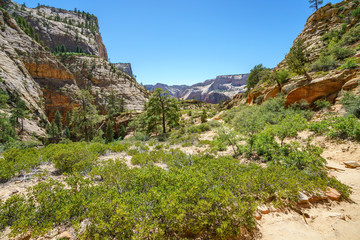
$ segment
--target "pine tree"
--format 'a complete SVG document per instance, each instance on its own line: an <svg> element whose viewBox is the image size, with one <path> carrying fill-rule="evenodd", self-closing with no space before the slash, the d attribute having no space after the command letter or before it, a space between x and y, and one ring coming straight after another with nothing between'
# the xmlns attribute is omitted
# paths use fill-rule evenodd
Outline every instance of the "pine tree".
<svg viewBox="0 0 360 240"><path fill-rule="evenodd" d="M165 92L159 88L154 91L147 104L147 108L145 116L149 132L157 132L157 126L161 125L163 133L167 133L167 127L170 128L174 127L178 125L180 116L179 113L180 110L176 99L170 97L169 93L167 91Z"/></svg>
<svg viewBox="0 0 360 240"><path fill-rule="evenodd" d="M62 117L59 111L56 111L54 121L56 125L60 132L61 130L62 132L63 127L62 122Z"/></svg>
<svg viewBox="0 0 360 240"><path fill-rule="evenodd" d="M80 106L72 112L71 122L72 126L72 132L79 140L83 138L85 141L89 141L96 135L96 131L95 127L101 122L101 118L95 105L92 104L94 98L89 91L85 90L81 90L77 92L76 100Z"/></svg>
<svg viewBox="0 0 360 240"><path fill-rule="evenodd" d="M68 139L72 138L71 137L71 135L70 130L68 126L66 126L64 133L65 137Z"/></svg>
<svg viewBox="0 0 360 240"><path fill-rule="evenodd" d="M311 9L312 7L315 11L319 9L318 8L322 3L323 5L323 0L309 0L310 6Z"/></svg>
<svg viewBox="0 0 360 240"><path fill-rule="evenodd" d="M300 75L305 75L306 78L309 82L311 79L310 75L307 72L307 68L306 64L309 62L308 58L308 54L303 40L297 40L286 57L285 59L287 64L288 64L290 70Z"/></svg>
<svg viewBox="0 0 360 240"><path fill-rule="evenodd" d="M25 103L18 95L15 99L15 108L12 110L12 114L11 118L13 119L13 122L15 125L20 124L21 127L20 132L24 131L23 130L23 120L28 117L28 114L29 112ZM21 120L21 122L18 121Z"/></svg>
<svg viewBox="0 0 360 240"><path fill-rule="evenodd" d="M201 116L201 123L203 123L207 122L207 113L205 109L203 109Z"/></svg>
<svg viewBox="0 0 360 240"><path fill-rule="evenodd" d="M109 143L113 141L114 137L113 125L112 121L108 121L107 124L105 135L105 143Z"/></svg>

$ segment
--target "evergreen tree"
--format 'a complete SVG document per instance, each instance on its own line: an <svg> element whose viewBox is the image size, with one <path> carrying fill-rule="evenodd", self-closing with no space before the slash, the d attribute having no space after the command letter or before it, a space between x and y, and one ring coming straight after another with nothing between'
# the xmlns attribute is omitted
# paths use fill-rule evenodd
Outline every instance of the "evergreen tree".
<svg viewBox="0 0 360 240"><path fill-rule="evenodd" d="M308 58L308 54L303 40L297 40L286 57L285 59L287 64L288 64L290 70L300 75L305 75L306 78L309 82L311 79L310 75L307 72L307 68L306 64L309 62Z"/></svg>
<svg viewBox="0 0 360 240"><path fill-rule="evenodd" d="M70 139L71 137L70 130L68 126L67 125L64 132L65 138Z"/></svg>
<svg viewBox="0 0 360 240"><path fill-rule="evenodd" d="M167 91L165 92L159 88L154 91L147 104L147 108L145 116L146 121L149 132L157 132L157 126L161 125L163 133L167 133L167 127L170 128L174 127L178 125L180 116L179 113L180 110L176 99L170 97Z"/></svg>
<svg viewBox="0 0 360 240"><path fill-rule="evenodd" d="M268 68L265 67L261 64L254 66L253 70L252 68L248 77L247 83L247 87L246 85L248 92L251 88L255 87L260 80L261 78L261 73Z"/></svg>
<svg viewBox="0 0 360 240"><path fill-rule="evenodd" d="M207 113L205 109L203 109L201 116L201 123L203 123L207 122Z"/></svg>
<svg viewBox="0 0 360 240"><path fill-rule="evenodd" d="M59 111L56 111L54 121L59 131L62 131L63 127L62 122L62 116Z"/></svg>
<svg viewBox="0 0 360 240"><path fill-rule="evenodd" d="M109 143L113 141L114 138L113 123L112 121L108 121L107 124L105 135L105 143Z"/></svg>
<svg viewBox="0 0 360 240"><path fill-rule="evenodd" d="M85 90L81 90L77 92L76 100L80 106L72 112L72 122L71 120L72 127L72 131L78 140L83 139L86 141L90 141L94 137L96 133L95 127L101 122L101 118L95 105L92 104L94 98L89 91Z"/></svg>
<svg viewBox="0 0 360 240"><path fill-rule="evenodd" d="M19 96L16 96L15 101L15 107L12 111L12 115L11 117L13 120L14 125L16 125L20 124L21 127L20 132L24 131L23 130L23 120L28 117L28 114L29 112L25 103ZM21 121L21 122L19 121L20 119Z"/></svg>
<svg viewBox="0 0 360 240"><path fill-rule="evenodd" d="M108 116L109 119L113 119L116 116L124 112L124 106L125 102L123 97L119 98L116 96L114 91L112 90L111 89L109 96L107 96L107 103L106 108Z"/></svg>
<svg viewBox="0 0 360 240"><path fill-rule="evenodd" d="M318 8L322 3L323 5L323 0L309 0L310 6L311 9L312 7L315 11L319 9Z"/></svg>

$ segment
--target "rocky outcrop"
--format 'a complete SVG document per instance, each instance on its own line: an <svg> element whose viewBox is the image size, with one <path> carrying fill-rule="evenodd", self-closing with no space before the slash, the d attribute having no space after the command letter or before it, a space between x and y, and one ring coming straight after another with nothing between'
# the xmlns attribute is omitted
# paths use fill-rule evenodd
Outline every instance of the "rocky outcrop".
<svg viewBox="0 0 360 240"><path fill-rule="evenodd" d="M14 19L6 11L0 10L0 26L2 26L0 33L0 88L8 92L10 96L20 96L25 102L31 113L28 125L36 129L42 129L45 125L48 118L51 122L57 110L64 115L77 106L75 99L76 92L81 89L86 88L93 94L100 109L105 114L106 98L112 90L117 96L124 98L126 109L139 111L143 109L148 93L146 89L136 82L136 80L118 69L107 61L101 51L101 46L89 44L88 51L94 51L95 55L66 55L57 57L23 31ZM55 21L54 25L49 24L46 30L53 33L58 31L59 24ZM52 13L75 14L53 8L43 7ZM11 10L15 11L17 4L7 1ZM71 34L67 38L69 43L73 41ZM34 134L44 135L44 131L38 131ZM33 8L24 11L37 12ZM32 12L31 17L35 18L36 14Z"/></svg>
<svg viewBox="0 0 360 240"><path fill-rule="evenodd" d="M115 67L127 74L131 77L133 77L133 73L131 65L131 63L114 63Z"/></svg>
<svg viewBox="0 0 360 240"><path fill-rule="evenodd" d="M70 11L44 6L40 6L34 9L23 7L16 3L6 0L7 4L7 11L15 16L21 16L28 21L39 36L40 41L52 51L53 51L59 46L64 45L68 51L76 52L81 50L88 54L98 56L107 60L108 58L107 51L103 43L102 38L99 32L98 20L95 16L88 13Z"/></svg>
<svg viewBox="0 0 360 240"><path fill-rule="evenodd" d="M342 89L345 84L351 80L359 77L360 73L359 69L355 69L351 70L342 71L338 73L332 72L324 77L315 79L309 83L303 86L299 86L288 93L286 97L286 105L288 106L292 104L301 100L305 100L310 104L314 102L319 99L326 99L329 101L333 101L337 97L332 95L337 93Z"/></svg>
<svg viewBox="0 0 360 240"><path fill-rule="evenodd" d="M352 1L346 0L334 5L328 4L313 13L308 19L303 30L295 40L294 42L300 39L303 40L309 54L309 61L311 62L317 59L322 52L330 45L326 41L326 36L332 33L339 36L345 35L349 30L358 27L360 16L352 14L359 5ZM286 96L286 102L287 106L305 99L310 105L319 99L325 99L331 102L334 102L339 91L344 90L350 90L357 87L359 77L360 67L353 69L347 69L339 68L330 72L308 73L313 77L311 81L304 80L304 76L297 76L292 78L286 85L282 86L282 91ZM276 96L279 92L278 86L262 84L249 92L248 99L248 104L260 103ZM284 60L274 69L277 70L287 67ZM358 51L354 56L355 62L359 62L360 54ZM359 42L345 46L350 48L355 49Z"/></svg>
<svg viewBox="0 0 360 240"><path fill-rule="evenodd" d="M169 91L170 95L174 96L176 98L187 100L191 99L195 99L209 103L218 103L222 101L228 101L237 94L245 91L245 87L248 76L248 74L241 74L237 75L225 75L219 76L214 79L207 80L201 83L196 84L191 86L181 85L177 85L169 86L165 84L145 85L148 90L153 90L159 88Z"/></svg>

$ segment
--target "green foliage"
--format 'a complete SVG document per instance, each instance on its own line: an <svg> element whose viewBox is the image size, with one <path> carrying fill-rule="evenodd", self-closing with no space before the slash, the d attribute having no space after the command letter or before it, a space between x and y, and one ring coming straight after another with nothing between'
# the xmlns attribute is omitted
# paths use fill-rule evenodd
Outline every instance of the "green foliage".
<svg viewBox="0 0 360 240"><path fill-rule="evenodd" d="M19 96L16 96L14 100L15 106L12 110L11 118L14 125L20 125L20 131L23 131L23 120L28 117L29 113L29 112L25 103Z"/></svg>
<svg viewBox="0 0 360 240"><path fill-rule="evenodd" d="M348 114L352 114L356 116L358 118L360 118L360 95L356 95L350 92L347 92L341 100L341 104L343 104Z"/></svg>
<svg viewBox="0 0 360 240"><path fill-rule="evenodd" d="M66 185L52 180L36 185L26 196L14 195L1 205L0 217L2 228L9 225L15 233L31 231L34 236L43 234L54 226L68 224L78 225L86 218L89 224L81 237L87 239L183 239L187 238L220 239L242 238L241 234L246 228L250 231L255 228L254 212L258 204L268 203L268 199L276 203L298 200L299 191L314 194L331 186L339 190L345 199L349 197L349 188L332 178L328 178L325 172L319 172L312 168L306 170L277 164L269 164L266 169L253 164L245 165L239 164L238 160L227 157L216 158L208 155L197 155L189 157L178 151L167 153L161 151L157 152L145 153L139 158L143 167L129 169L124 162L109 160L93 170L92 175L101 176L102 181L95 184L81 177L71 177L66 180ZM167 170L152 165L153 162L165 162L169 165Z"/></svg>
<svg viewBox="0 0 360 240"><path fill-rule="evenodd" d="M352 17L356 17L360 16L360 7L357 7L356 9L351 12Z"/></svg>
<svg viewBox="0 0 360 240"><path fill-rule="evenodd" d="M20 28L29 36L35 40L35 41L40 42L39 36L32 27L24 18L20 16L16 16L16 18L15 19Z"/></svg>
<svg viewBox="0 0 360 240"><path fill-rule="evenodd" d="M297 40L291 48L290 51L286 57L286 62L288 65L290 70L300 75L305 75L306 79L311 81L311 77L307 74L307 70L306 65L309 62L308 57L308 53L304 44L304 40Z"/></svg>
<svg viewBox="0 0 360 240"><path fill-rule="evenodd" d="M205 109L203 109L201 116L201 123L203 123L207 122L207 113Z"/></svg>
<svg viewBox="0 0 360 240"><path fill-rule="evenodd" d="M254 66L253 70L252 68L248 77L247 83L247 87L246 85L248 91L252 88L256 86L260 81L261 77L261 73L268 68L265 67L261 64Z"/></svg>
<svg viewBox="0 0 360 240"><path fill-rule="evenodd" d="M341 117L343 116L332 119L331 126L333 127L330 129L329 136L343 139L347 139L360 141L360 124L359 119L358 119L353 115L347 115L349 116Z"/></svg>
<svg viewBox="0 0 360 240"><path fill-rule="evenodd" d="M96 106L92 104L94 100L94 98L89 91L85 90L79 90L76 95L76 99L79 105L79 107L72 111L71 122L71 133L77 141L82 139L86 141L90 141L96 136L97 132L96 127L101 123L101 117L98 113Z"/></svg>
<svg viewBox="0 0 360 240"><path fill-rule="evenodd" d="M336 59L342 60L349 57L353 56L356 52L356 51L346 47L343 47L336 45L332 46L331 46L328 51L329 54L332 55L336 57Z"/></svg>
<svg viewBox="0 0 360 240"><path fill-rule="evenodd" d="M113 123L114 122L108 121L106 128L105 135L105 143L109 143L113 141L114 138Z"/></svg>
<svg viewBox="0 0 360 240"><path fill-rule="evenodd" d="M41 163L41 159L39 156L39 151L34 148L28 149L9 149L3 154L3 158L0 158L0 182L4 182L9 180L9 179L22 171L28 171L37 166Z"/></svg>
<svg viewBox="0 0 360 240"><path fill-rule="evenodd" d="M325 100L318 100L314 102L315 105L317 109L321 109L321 110L325 109L329 109L331 106L330 102Z"/></svg>
<svg viewBox="0 0 360 240"><path fill-rule="evenodd" d="M143 132L136 132L134 135L135 139L141 141L147 141L151 138L150 137L147 133Z"/></svg>
<svg viewBox="0 0 360 240"><path fill-rule="evenodd" d="M108 118L112 119L116 116L124 112L125 108L125 102L123 97L118 97L116 96L114 91L112 89L107 97L107 103L106 107Z"/></svg>
<svg viewBox="0 0 360 240"><path fill-rule="evenodd" d="M310 6L311 9L312 7L314 11L318 10L319 6L323 4L323 0L309 0Z"/></svg>
<svg viewBox="0 0 360 240"><path fill-rule="evenodd" d="M359 66L355 61L353 58L348 58L350 59L347 59L345 63L340 67L343 69L353 69L358 67Z"/></svg>
<svg viewBox="0 0 360 240"><path fill-rule="evenodd" d="M311 68L312 70L317 72L320 71L325 71L325 72L336 68L338 65L338 61L337 61L335 56L333 55L328 55L322 54L317 60L312 63Z"/></svg>
<svg viewBox="0 0 360 240"><path fill-rule="evenodd" d="M340 43L342 46L349 45L353 44L360 40L360 24L357 24L346 32L343 36L340 42Z"/></svg>
<svg viewBox="0 0 360 240"><path fill-rule="evenodd" d="M163 92L163 90L158 88L154 92L147 103L145 118L147 126L147 132L157 132L157 127L160 126L162 127L162 132L165 133L167 132L167 128L171 129L179 125L180 114L180 110L176 99L170 97L169 92Z"/></svg>
<svg viewBox="0 0 360 240"><path fill-rule="evenodd" d="M190 126L187 130L188 133L200 133L208 131L212 130L211 129L211 127L206 123L202 123L202 124Z"/></svg>

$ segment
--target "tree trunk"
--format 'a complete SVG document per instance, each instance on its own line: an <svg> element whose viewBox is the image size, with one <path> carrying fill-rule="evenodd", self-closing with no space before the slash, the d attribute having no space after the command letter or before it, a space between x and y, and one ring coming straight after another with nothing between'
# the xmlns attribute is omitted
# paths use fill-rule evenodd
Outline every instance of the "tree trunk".
<svg viewBox="0 0 360 240"><path fill-rule="evenodd" d="M165 114L163 111L162 116L163 114L162 119L163 132L165 135L166 131L166 123L165 118Z"/></svg>
<svg viewBox="0 0 360 240"><path fill-rule="evenodd" d="M307 80L310 81L313 79L311 77L305 70L304 74Z"/></svg>

